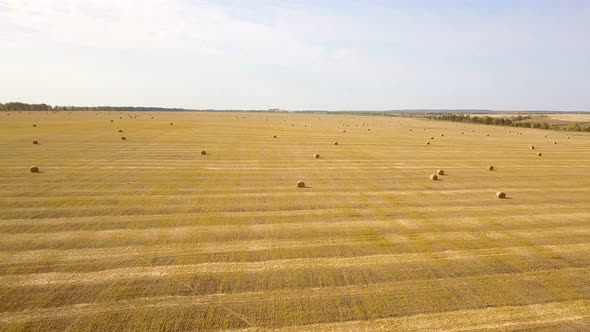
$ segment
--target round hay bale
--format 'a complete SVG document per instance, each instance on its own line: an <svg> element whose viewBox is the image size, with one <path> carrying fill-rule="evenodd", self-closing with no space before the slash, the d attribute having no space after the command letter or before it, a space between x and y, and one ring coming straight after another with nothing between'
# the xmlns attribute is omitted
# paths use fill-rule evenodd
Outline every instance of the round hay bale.
<svg viewBox="0 0 590 332"><path fill-rule="evenodd" d="M171 125L173 125L172 121L170 124Z"/></svg>
<svg viewBox="0 0 590 332"><path fill-rule="evenodd" d="M121 129L117 131L120 133L122 133L124 131Z"/></svg>
<svg viewBox="0 0 590 332"><path fill-rule="evenodd" d="M33 139L32 144L36 145L39 144L37 140L34 140Z"/></svg>
<svg viewBox="0 0 590 332"><path fill-rule="evenodd" d="M432 140L434 140L434 137L429 138Z"/></svg>
<svg viewBox="0 0 590 332"><path fill-rule="evenodd" d="M427 140L426 145L430 145L430 142L428 141Z"/></svg>
<svg viewBox="0 0 590 332"><path fill-rule="evenodd" d="M277 135L273 135L273 138L277 138Z"/></svg>
<svg viewBox="0 0 590 332"><path fill-rule="evenodd" d="M345 130L341 131L344 133L347 131Z"/></svg>
<svg viewBox="0 0 590 332"><path fill-rule="evenodd" d="M430 174L430 179L434 181L437 181L438 180L438 176L436 174L432 174L431 176Z"/></svg>
<svg viewBox="0 0 590 332"><path fill-rule="evenodd" d="M485 136L489 137L491 135L488 134Z"/></svg>
<svg viewBox="0 0 590 332"><path fill-rule="evenodd" d="M529 146L531 150L534 150L536 148L532 145Z"/></svg>
<svg viewBox="0 0 590 332"><path fill-rule="evenodd" d="M494 170L494 166L490 165L488 168L489 171L493 171Z"/></svg>
<svg viewBox="0 0 590 332"><path fill-rule="evenodd" d="M505 199L506 197L506 193L501 191L497 191L499 192L496 192L496 195L498 199Z"/></svg>
<svg viewBox="0 0 590 332"><path fill-rule="evenodd" d="M334 142L333 145L338 145L338 142Z"/></svg>
<svg viewBox="0 0 590 332"><path fill-rule="evenodd" d="M553 144L557 144L556 140L555 142L554 140Z"/></svg>
<svg viewBox="0 0 590 332"><path fill-rule="evenodd" d="M33 123L33 127L36 127L38 125L34 124Z"/></svg>
<svg viewBox="0 0 590 332"><path fill-rule="evenodd" d="M302 181L298 181L297 183L297 187L300 188L305 188L305 183Z"/></svg>
<svg viewBox="0 0 590 332"><path fill-rule="evenodd" d="M115 121L111 119L110 121L111 123Z"/></svg>
<svg viewBox="0 0 590 332"><path fill-rule="evenodd" d="M39 167L35 166L31 166L30 168L30 172L33 173L38 173L40 172Z"/></svg>
<svg viewBox="0 0 590 332"><path fill-rule="evenodd" d="M314 154L314 158L317 159L321 158L320 157L320 155L318 154Z"/></svg>
<svg viewBox="0 0 590 332"><path fill-rule="evenodd" d="M207 155L207 154L206 150L203 150L199 153L202 155Z"/></svg>
<svg viewBox="0 0 590 332"><path fill-rule="evenodd" d="M465 134L463 133L465 132L461 132L461 135Z"/></svg>
<svg viewBox="0 0 590 332"><path fill-rule="evenodd" d="M412 131L412 129L409 129L409 131Z"/></svg>
<svg viewBox="0 0 590 332"><path fill-rule="evenodd" d="M123 136L122 135L121 140L126 140L126 138L127 137Z"/></svg>
<svg viewBox="0 0 590 332"><path fill-rule="evenodd" d="M437 174L440 175L444 175L445 174L444 170L440 169L438 171L437 169Z"/></svg>
<svg viewBox="0 0 590 332"><path fill-rule="evenodd" d="M444 134L440 134L441 137L444 137Z"/></svg>
<svg viewBox="0 0 590 332"><path fill-rule="evenodd" d="M541 157L539 156L542 156L542 154L543 153L539 152L538 151L537 156Z"/></svg>

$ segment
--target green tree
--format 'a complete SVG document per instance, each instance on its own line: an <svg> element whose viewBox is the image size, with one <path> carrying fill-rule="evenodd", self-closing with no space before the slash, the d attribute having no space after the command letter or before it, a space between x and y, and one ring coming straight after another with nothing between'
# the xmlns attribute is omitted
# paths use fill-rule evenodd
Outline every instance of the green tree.
<svg viewBox="0 0 590 332"><path fill-rule="evenodd" d="M570 131L582 131L582 129L578 122L575 123L567 127L567 130Z"/></svg>

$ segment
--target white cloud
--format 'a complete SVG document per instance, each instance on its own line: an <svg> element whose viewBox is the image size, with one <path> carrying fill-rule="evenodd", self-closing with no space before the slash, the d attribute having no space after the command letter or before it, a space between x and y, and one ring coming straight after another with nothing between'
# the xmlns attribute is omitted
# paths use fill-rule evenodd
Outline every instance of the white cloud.
<svg viewBox="0 0 590 332"><path fill-rule="evenodd" d="M507 104L502 98L502 90L511 86L533 106L544 104L530 99L533 91L550 89L540 78L549 76L571 85L566 79L579 71L571 65L565 70L554 69L568 56L575 56L579 67L588 69L588 62L579 61L590 46L584 42L590 16L589 8L551 8L515 6L491 13L477 6L458 8L384 5L350 2L326 7L306 2L266 1L130 0L0 0L0 39L4 49L0 54L0 70L13 76L13 81L21 82L21 77L43 72L65 90L83 82L89 86L79 97L102 91L100 103L108 103L109 94L119 98L130 97L124 103L141 103L148 90L150 103L158 97L157 91L185 101L184 105L200 107L252 107L283 102L293 107L357 108L434 107L461 107L461 101L485 101L484 108ZM31 85L23 82L0 88L0 92L13 91L17 97L40 92L26 88ZM193 93L187 84L201 91L198 102L191 102ZM135 92L128 85L147 86L145 91ZM583 85L588 75L579 74L577 86ZM56 87L39 85L38 90L55 91ZM109 83L93 87L89 80ZM37 58L22 58L21 54L36 54ZM131 91L123 96L119 91Z"/></svg>
<svg viewBox="0 0 590 332"><path fill-rule="evenodd" d="M344 47L324 45L327 40L345 45L351 41L374 38L376 31L369 31L367 26L350 20L328 15L323 16L293 8L278 8L279 13L268 22L261 23L230 16L225 8L204 2L193 3L181 0L83 0L0 0L6 10L0 11L0 17L12 24L34 31L33 36L63 43L93 48L132 50L182 50L249 64L277 65L313 71L336 71L368 74L376 70L375 65L385 66L384 71L392 66L372 58L354 46Z"/></svg>
<svg viewBox="0 0 590 332"><path fill-rule="evenodd" d="M290 36L263 25L229 18L220 8L202 4L196 6L181 0L145 0L140 2L133 0L5 0L1 2L7 7L2 16L13 24L28 28L54 41L96 48L135 49L175 49L209 53L216 55L229 55L234 54L251 59L261 55L267 60L275 58L284 61L289 56L297 56L310 59L320 51L295 40Z"/></svg>

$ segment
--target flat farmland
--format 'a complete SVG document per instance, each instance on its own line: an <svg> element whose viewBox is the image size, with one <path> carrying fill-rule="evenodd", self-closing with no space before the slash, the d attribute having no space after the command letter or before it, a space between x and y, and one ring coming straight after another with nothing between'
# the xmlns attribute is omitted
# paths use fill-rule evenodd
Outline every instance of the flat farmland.
<svg viewBox="0 0 590 332"><path fill-rule="evenodd" d="M548 115L550 118L560 120L578 122L590 122L590 114L586 113L582 114L570 114L566 113L564 114L558 113L554 113Z"/></svg>
<svg viewBox="0 0 590 332"><path fill-rule="evenodd" d="M52 113L0 113L0 331L103 331L278 330L294 331L453 330L590 330L590 134L468 124L399 117L264 113L64 112ZM439 168L445 171L436 182L430 178ZM496 199L496 191L505 191L507 199ZM39 166L40 173L30 173L31 166ZM305 188L297 188L297 181L305 181Z"/></svg>

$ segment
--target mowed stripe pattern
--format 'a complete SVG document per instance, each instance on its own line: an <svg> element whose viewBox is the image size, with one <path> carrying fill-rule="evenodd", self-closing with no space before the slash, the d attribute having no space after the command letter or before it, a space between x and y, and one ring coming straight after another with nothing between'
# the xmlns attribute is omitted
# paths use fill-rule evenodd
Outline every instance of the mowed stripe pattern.
<svg viewBox="0 0 590 332"><path fill-rule="evenodd" d="M590 326L590 134L558 132L439 122L400 117L253 113L103 113L22 113L0 114L0 329L11 331L88 330L308 330L331 331L494 329L583 330ZM446 171L436 182L428 179L438 168ZM508 199L496 199L496 191L506 191ZM41 173L29 173L32 165L39 166ZM295 187L298 180L305 181L306 188Z"/></svg>

